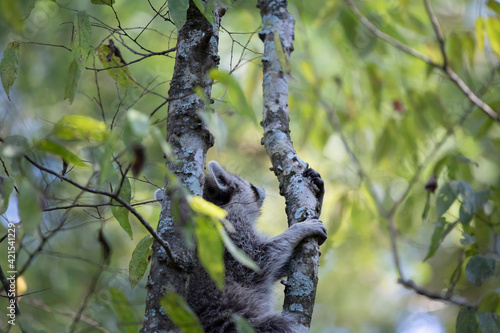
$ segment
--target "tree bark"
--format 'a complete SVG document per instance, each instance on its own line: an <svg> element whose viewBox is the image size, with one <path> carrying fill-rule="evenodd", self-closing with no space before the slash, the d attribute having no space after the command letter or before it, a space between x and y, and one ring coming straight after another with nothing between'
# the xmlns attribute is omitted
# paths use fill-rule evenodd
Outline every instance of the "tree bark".
<svg viewBox="0 0 500 333"><path fill-rule="evenodd" d="M205 110L205 106L201 98L193 92L195 87L201 87L206 96L210 96L212 83L207 74L210 69L218 64L218 31L223 10L214 10L217 24L212 26L191 0L185 25L178 31L177 51L173 77L170 85L169 96L174 99L168 104L167 129L167 141L171 146L178 162L168 161L166 167L176 175L180 185L184 186L194 195L201 195L204 179L204 171L207 150L213 145L213 136L198 116L197 112ZM189 275L195 259L195 254L185 246L174 221L172 209L175 202L169 194L163 202L158 228L159 237L167 239L174 253L175 263L169 260L165 251L156 241L153 245L153 255L147 287L148 291L143 332L178 332L177 328L170 320L160 305L160 301L167 292L175 292L186 298L189 282Z"/></svg>
<svg viewBox="0 0 500 333"><path fill-rule="evenodd" d="M290 138L288 100L288 78L281 66L276 49L274 34L278 30L282 46L288 58L293 50L294 28L294 18L287 11L287 0L258 0L258 6L261 12L263 30L258 34L264 43L263 72L263 97L264 101L262 125L264 129L263 143L270 158L273 166L273 170L280 183L280 194L284 196L286 201L286 210L289 226L319 216L320 210L311 182L303 174L309 165L298 157ZM288 279L285 285L285 298L283 308L283 312L293 317L296 323L308 330L310 325L313 310L318 279L319 249L317 240L312 238L306 240L299 245L295 256L291 262Z"/></svg>

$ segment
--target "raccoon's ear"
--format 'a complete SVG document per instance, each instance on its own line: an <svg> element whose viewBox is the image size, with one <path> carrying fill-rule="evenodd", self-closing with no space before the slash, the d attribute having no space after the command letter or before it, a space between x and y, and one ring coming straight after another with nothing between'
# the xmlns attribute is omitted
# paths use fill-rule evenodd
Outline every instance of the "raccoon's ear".
<svg viewBox="0 0 500 333"><path fill-rule="evenodd" d="M228 188L227 172L215 161L210 161L208 164L208 170L206 178L210 181L214 183L220 190L224 190Z"/></svg>
<svg viewBox="0 0 500 333"><path fill-rule="evenodd" d="M210 161L208 165L208 171L205 178L205 182L203 192L203 198L219 206L227 204L231 199L232 194L230 187L228 183L228 178L227 173L218 163L214 161Z"/></svg>

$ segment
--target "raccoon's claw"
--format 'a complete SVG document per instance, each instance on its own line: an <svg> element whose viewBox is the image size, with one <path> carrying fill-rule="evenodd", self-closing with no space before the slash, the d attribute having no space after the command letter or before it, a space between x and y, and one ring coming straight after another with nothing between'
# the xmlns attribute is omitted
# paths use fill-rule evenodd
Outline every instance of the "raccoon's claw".
<svg viewBox="0 0 500 333"><path fill-rule="evenodd" d="M310 235L318 237L318 241L319 245L321 245L325 242L328 237L327 233L327 229L321 221L317 219L310 219L308 220L298 224L300 224L304 223L304 227L306 224L310 229Z"/></svg>
<svg viewBox="0 0 500 333"><path fill-rule="evenodd" d="M312 183L317 187L316 197L321 206L322 206L325 189L324 191L324 183L319 173L313 169L309 168L304 171L303 175L308 178L311 179Z"/></svg>

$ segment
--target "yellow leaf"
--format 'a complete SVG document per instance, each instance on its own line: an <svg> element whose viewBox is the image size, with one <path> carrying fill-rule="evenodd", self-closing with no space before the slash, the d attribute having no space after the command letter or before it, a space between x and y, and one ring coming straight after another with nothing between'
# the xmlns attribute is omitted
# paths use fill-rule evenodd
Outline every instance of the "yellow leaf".
<svg viewBox="0 0 500 333"><path fill-rule="evenodd" d="M224 263L224 246L218 231L212 222L211 219L204 216L197 216L197 222L195 231L197 244L197 252L199 260L212 280L214 281L218 288L222 290L224 287L225 268Z"/></svg>
<svg viewBox="0 0 500 333"><path fill-rule="evenodd" d="M21 295L25 293L27 290L27 284L24 278L23 277L19 277L17 280L17 295Z"/></svg>
<svg viewBox="0 0 500 333"><path fill-rule="evenodd" d="M99 59L101 63L104 68L110 68L106 71L122 88L133 87L137 87L137 84L135 83L135 79L121 56L115 45L113 53L109 45L100 45L97 49L97 54Z"/></svg>
<svg viewBox="0 0 500 333"><path fill-rule="evenodd" d="M498 57L500 57L500 21L496 18L490 17L486 22L486 30L491 47L494 52L497 56Z"/></svg>
<svg viewBox="0 0 500 333"><path fill-rule="evenodd" d="M193 196L190 201L190 205L193 210L198 213L215 218L220 220L226 218L227 212L223 209L210 202L209 202L198 196Z"/></svg>
<svg viewBox="0 0 500 333"><path fill-rule="evenodd" d="M54 132L60 139L67 140L80 140L84 139L89 140L103 141L107 136L108 134L105 123L97 120L93 118L82 115L75 114L73 115L66 115L59 120L54 127Z"/></svg>
<svg viewBox="0 0 500 333"><path fill-rule="evenodd" d="M281 42L281 39L278 31L276 30L274 34L274 40L277 56L280 63L282 69L284 73L289 74L291 73L291 65L288 56L285 51Z"/></svg>
<svg viewBox="0 0 500 333"><path fill-rule="evenodd" d="M45 139L37 140L35 146L40 150L48 152L59 156L68 163L73 164L79 166L87 166L77 155L73 153L63 146L53 141Z"/></svg>
<svg viewBox="0 0 500 333"><path fill-rule="evenodd" d="M483 50L484 46L484 21L482 17L480 17L476 20L475 25L475 33L477 46L479 50Z"/></svg>

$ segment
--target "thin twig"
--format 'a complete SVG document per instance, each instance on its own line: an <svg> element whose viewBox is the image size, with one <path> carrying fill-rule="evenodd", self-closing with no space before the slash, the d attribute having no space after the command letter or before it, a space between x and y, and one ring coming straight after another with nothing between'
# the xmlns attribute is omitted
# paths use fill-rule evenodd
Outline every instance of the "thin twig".
<svg viewBox="0 0 500 333"><path fill-rule="evenodd" d="M398 283L414 291L418 294L434 300L445 301L456 305L468 307L472 307L474 308L478 306L478 304L472 303L466 299L462 297L454 295L449 295L445 293L439 293L431 292L417 285L414 281L410 280L406 280L399 278Z"/></svg>
<svg viewBox="0 0 500 333"><path fill-rule="evenodd" d="M121 205L119 204L114 204L111 202L105 202L107 203L93 204L76 204L64 206L60 206L45 208L42 210L45 212L58 210L62 210L74 208L96 208L106 206L114 206L121 207ZM143 205L155 203L158 201L154 200L146 200L148 201L144 201L131 204L132 207Z"/></svg>
<svg viewBox="0 0 500 333"><path fill-rule="evenodd" d="M500 115L496 112L486 103L475 94L472 91L462 79L447 65L437 63L427 56L422 54L381 31L369 20L364 16L361 13L351 0L344 0L344 1L356 16L374 35L406 53L434 67L441 69L472 102L494 120L500 123ZM438 31L441 37L438 37L445 60L446 58L446 54L444 48L444 39L439 29ZM441 43L441 38L443 38Z"/></svg>
<svg viewBox="0 0 500 333"><path fill-rule="evenodd" d="M71 333L75 332L76 326L80 320L83 312L86 308L91 296L95 293L98 281L109 261L109 257L106 255L102 255L101 262L98 269L94 275L92 279L88 290L82 302L78 311L75 316L69 331ZM103 226L101 223L100 235L102 235L102 230ZM104 247L104 244L100 244Z"/></svg>
<svg viewBox="0 0 500 333"><path fill-rule="evenodd" d="M72 312L63 312L48 306L45 304L40 300L33 300L32 302L28 301L23 301L23 304L27 304L32 306L37 307L49 313L51 313L59 315L68 317L75 318L76 314ZM81 315L80 320L85 323L102 332L106 333L110 333L106 328L102 327L99 323L92 319L85 316Z"/></svg>
<svg viewBox="0 0 500 333"><path fill-rule="evenodd" d="M445 41L444 36L438 22L437 18L434 14L428 0L424 0L425 7L429 16L430 19L438 41L443 59L443 63L442 67L445 68L448 66L448 62L447 57L445 46Z"/></svg>
<svg viewBox="0 0 500 333"><path fill-rule="evenodd" d="M53 44L37 42L28 41L24 41L19 43L26 44L32 44L45 46L56 47L63 48L71 52L72 52L72 50L66 46L64 45Z"/></svg>
<svg viewBox="0 0 500 333"><path fill-rule="evenodd" d="M376 27L373 23L364 16L361 13L351 0L343 0L349 7L356 16L374 35L383 40L389 43L398 49L410 55L423 61L432 66L437 67L441 67L441 65L435 62L429 57L402 43L396 39L383 32Z"/></svg>
<svg viewBox="0 0 500 333"><path fill-rule="evenodd" d="M161 55L165 55L169 53L173 52L177 50L177 47L174 47L167 50L159 52L153 52L149 54L143 56L139 58L121 65L114 66L110 66L103 68L94 68L86 67L87 70L91 70L97 72L114 69L122 68L141 61L147 58L154 56Z"/></svg>
<svg viewBox="0 0 500 333"><path fill-rule="evenodd" d="M138 211L127 202L118 196L117 194L85 186L70 179L58 173L39 164L30 158L29 156L25 155L25 157L29 162L40 170L50 174L66 182L67 182L83 191L95 194L103 195L115 200L119 203L135 216L139 221L148 231L153 237L165 250L167 255L172 262L176 263L178 262L175 258L171 249L168 243L160 237L154 229L144 218Z"/></svg>

